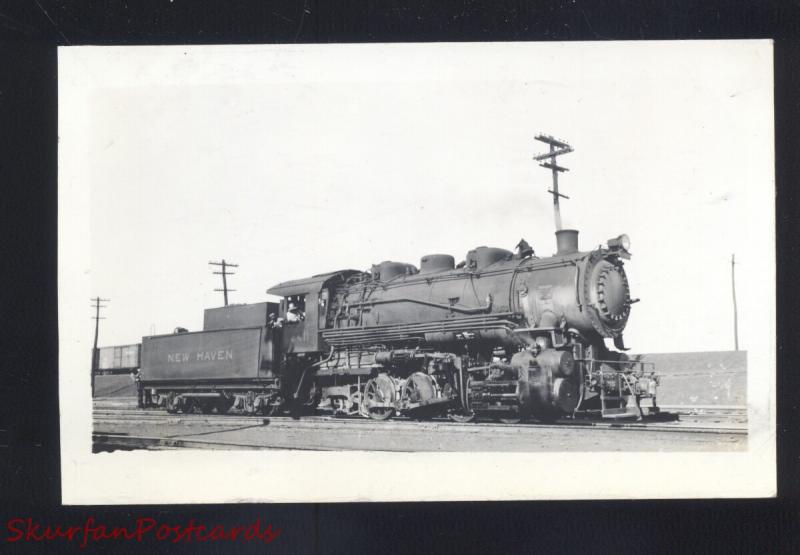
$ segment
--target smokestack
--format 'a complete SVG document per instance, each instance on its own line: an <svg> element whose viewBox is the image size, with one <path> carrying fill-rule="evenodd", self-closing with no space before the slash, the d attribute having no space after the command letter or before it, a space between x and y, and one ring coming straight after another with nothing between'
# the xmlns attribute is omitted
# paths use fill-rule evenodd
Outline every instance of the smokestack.
<svg viewBox="0 0 800 555"><path fill-rule="evenodd" d="M568 229L562 229L555 232L557 241L557 255L565 255L578 252L578 230Z"/></svg>

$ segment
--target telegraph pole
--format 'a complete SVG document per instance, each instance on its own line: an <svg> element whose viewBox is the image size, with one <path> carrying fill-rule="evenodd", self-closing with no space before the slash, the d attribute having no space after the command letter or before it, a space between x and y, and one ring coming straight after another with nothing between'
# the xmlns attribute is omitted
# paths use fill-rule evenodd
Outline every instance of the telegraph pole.
<svg viewBox="0 0 800 555"><path fill-rule="evenodd" d="M552 170L553 190L548 189L548 193L553 194L555 223L557 232L562 229L559 198L564 198L569 199L569 197L560 193L558 187L558 177L559 173L569 171L568 168L557 165L557 157L574 151L574 149L567 143L545 134L539 134L534 139L549 145L549 152L544 154L534 156L534 160L539 161L541 166Z"/></svg>
<svg viewBox="0 0 800 555"><path fill-rule="evenodd" d="M238 265L226 262L224 258L220 262L209 262L210 265L217 266L221 266L221 271L217 272L218 271L212 272L216 275L222 275L223 285L223 289L215 289L215 291L219 291L223 292L224 296L224 306L228 306L228 292L231 291L232 292L237 290L227 288L227 276L236 274L232 272L227 272L227 268L232 267L238 267Z"/></svg>
<svg viewBox="0 0 800 555"><path fill-rule="evenodd" d="M738 321L737 306L735 286L735 254L732 254L731 259L731 268L732 290L733 307L734 325L734 330L735 350L739 352L738 335Z"/></svg>
<svg viewBox="0 0 800 555"><path fill-rule="evenodd" d="M91 377L91 383L92 397L94 397L95 385L95 375L98 373L99 361L98 338L99 334L99 320L106 318L100 316L100 309L106 307L106 305L102 305L103 302L110 302L110 299L103 299L99 297L96 297L90 300L94 303L92 306L95 310L95 315L92 317L95 321L95 329L93 349L92 354Z"/></svg>

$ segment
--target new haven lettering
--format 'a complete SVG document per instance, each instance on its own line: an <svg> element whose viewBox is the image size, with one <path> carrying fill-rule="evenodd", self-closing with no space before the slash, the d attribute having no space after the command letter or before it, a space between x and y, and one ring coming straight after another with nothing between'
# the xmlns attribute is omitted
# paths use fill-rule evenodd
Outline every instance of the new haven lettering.
<svg viewBox="0 0 800 555"><path fill-rule="evenodd" d="M233 351L229 349L227 350L203 351L198 351L194 354L185 352L183 353L171 353L167 354L167 361L171 363L186 363L191 360L196 361L218 361L233 360Z"/></svg>

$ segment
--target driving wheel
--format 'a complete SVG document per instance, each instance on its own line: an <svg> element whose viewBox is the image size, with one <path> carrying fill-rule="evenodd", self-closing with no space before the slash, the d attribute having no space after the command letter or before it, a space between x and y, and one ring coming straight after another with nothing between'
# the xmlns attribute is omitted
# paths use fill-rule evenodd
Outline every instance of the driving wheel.
<svg viewBox="0 0 800 555"><path fill-rule="evenodd" d="M395 390L394 381L383 373L375 378L368 381L365 387L362 403L364 413L371 418L377 420L385 420L391 418L394 414Z"/></svg>

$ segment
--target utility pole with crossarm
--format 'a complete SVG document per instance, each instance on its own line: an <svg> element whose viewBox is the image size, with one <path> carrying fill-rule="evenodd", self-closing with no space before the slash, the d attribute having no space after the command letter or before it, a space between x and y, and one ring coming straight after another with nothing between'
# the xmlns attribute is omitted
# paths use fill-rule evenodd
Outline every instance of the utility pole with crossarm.
<svg viewBox="0 0 800 555"><path fill-rule="evenodd" d="M232 292L237 290L227 288L227 276L236 274L232 272L227 272L227 268L232 267L238 267L238 265L226 262L224 258L220 262L209 262L210 265L217 266L221 266L221 271L217 272L212 272L216 275L222 275L223 285L223 289L214 289L219 292L219 291L223 292L224 296L224 306L228 306L228 292L231 291Z"/></svg>
<svg viewBox="0 0 800 555"><path fill-rule="evenodd" d="M534 156L534 160L539 161L541 166L552 170L553 186L552 190L548 189L548 193L553 194L555 222L556 230L560 231L562 227L559 198L569 199L569 197L559 192L558 185L558 173L569 171L568 168L557 165L557 157L575 151L568 143L545 134L539 134L534 139L549 145L549 152Z"/></svg>
<svg viewBox="0 0 800 555"><path fill-rule="evenodd" d="M105 308L107 306L100 304L104 302L110 302L110 299L103 299L98 296L94 298L90 299L94 304L92 306L95 310L95 315L92 317L95 321L95 328L94 341L92 353L91 376L91 383L92 397L94 397L95 385L95 375L98 373L99 361L98 338L99 334L99 320L105 318L99 316L101 308Z"/></svg>
<svg viewBox="0 0 800 555"><path fill-rule="evenodd" d="M738 316L736 295L735 284L735 254L731 254L731 278L732 290L733 310L734 340L735 350L739 352L738 329Z"/></svg>

